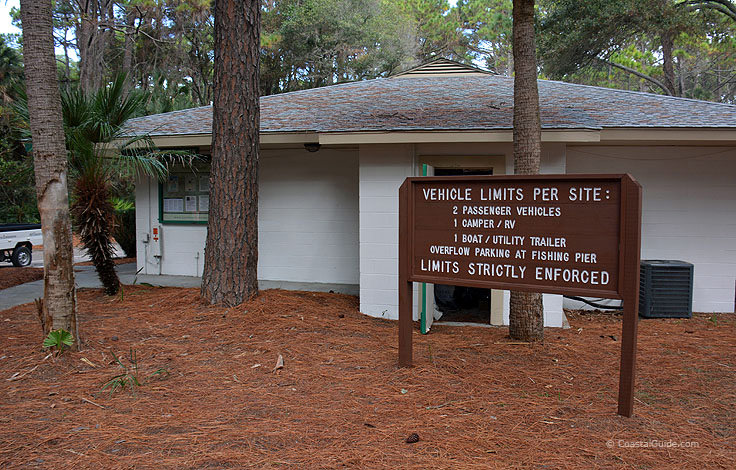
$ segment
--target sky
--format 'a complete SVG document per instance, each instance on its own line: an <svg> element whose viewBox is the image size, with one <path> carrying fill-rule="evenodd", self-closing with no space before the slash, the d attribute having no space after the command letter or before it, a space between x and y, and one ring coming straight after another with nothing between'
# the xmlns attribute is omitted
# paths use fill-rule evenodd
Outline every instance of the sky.
<svg viewBox="0 0 736 470"><path fill-rule="evenodd" d="M21 33L20 29L13 26L11 21L10 12L13 7L19 8L19 0L0 0L0 33Z"/></svg>
<svg viewBox="0 0 736 470"><path fill-rule="evenodd" d="M0 0L0 34L14 33L18 34L22 33L20 29L15 27L12 23L10 12L13 7L20 8L20 0ZM56 54L63 54L63 48L57 47L56 50ZM76 55L74 51L70 51L70 56L76 61Z"/></svg>

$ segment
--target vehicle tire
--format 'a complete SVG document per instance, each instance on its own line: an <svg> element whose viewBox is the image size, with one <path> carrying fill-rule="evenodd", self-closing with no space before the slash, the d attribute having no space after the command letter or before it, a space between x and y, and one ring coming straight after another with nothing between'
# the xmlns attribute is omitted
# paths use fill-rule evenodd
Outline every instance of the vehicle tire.
<svg viewBox="0 0 736 470"><path fill-rule="evenodd" d="M30 265L32 261L32 254L31 250L26 246L19 246L15 248L11 257L11 260L14 266L19 267L25 267Z"/></svg>

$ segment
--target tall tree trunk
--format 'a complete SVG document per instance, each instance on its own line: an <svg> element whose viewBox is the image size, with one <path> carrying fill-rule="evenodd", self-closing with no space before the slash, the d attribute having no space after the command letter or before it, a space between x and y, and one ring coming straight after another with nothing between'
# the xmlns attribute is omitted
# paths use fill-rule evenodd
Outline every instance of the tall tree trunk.
<svg viewBox="0 0 736 470"><path fill-rule="evenodd" d="M134 29L136 16L136 11L132 6L126 5L127 10L125 16L126 22L123 57L122 66L122 70L127 76L126 91L135 86L135 75L132 70L133 66L133 60L135 45Z"/></svg>
<svg viewBox="0 0 736 470"><path fill-rule="evenodd" d="M100 5L99 0L81 0L80 5L80 22L77 29L77 40L80 58L79 68L80 80L80 86L85 92L90 93L99 88L102 84L104 71L104 41L105 37L102 33L99 26L100 18Z"/></svg>
<svg viewBox="0 0 736 470"><path fill-rule="evenodd" d="M685 78L682 66L683 59L681 55L677 55L677 78L678 84L677 86L678 96L683 96L685 92Z"/></svg>
<svg viewBox="0 0 736 470"><path fill-rule="evenodd" d="M44 241L44 300L42 304L42 322L46 331L61 328L71 333L76 340L73 347L79 347L76 314L76 297L73 267L73 252L67 188L67 155L62 120L61 100L57 75L52 26L52 0L21 0L21 15L23 31L25 72L38 204Z"/></svg>
<svg viewBox="0 0 736 470"><path fill-rule="evenodd" d="M211 303L220 303L231 306L239 304L257 293L258 224L259 78L260 35L260 2L256 0L215 0L215 45L213 129L210 207L201 295Z"/></svg>
<svg viewBox="0 0 736 470"><path fill-rule="evenodd" d="M533 175L539 173L541 156L541 131L535 50L534 13L534 0L514 0L513 5L514 104L513 127L513 146L515 174ZM543 314L542 295L538 293L530 293L512 292L510 303L510 324L509 331L512 338L525 341L540 341L543 337Z"/></svg>
<svg viewBox="0 0 736 470"><path fill-rule="evenodd" d="M664 81L667 89L666 91L672 96L680 96L676 82L673 63L674 63L673 53L674 45L674 37L671 31L665 31L661 34L663 62Z"/></svg>

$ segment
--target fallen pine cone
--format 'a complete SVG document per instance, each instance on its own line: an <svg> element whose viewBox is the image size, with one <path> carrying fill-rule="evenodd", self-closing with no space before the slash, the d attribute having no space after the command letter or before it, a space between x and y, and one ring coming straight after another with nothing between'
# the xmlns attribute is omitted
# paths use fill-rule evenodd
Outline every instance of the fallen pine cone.
<svg viewBox="0 0 736 470"><path fill-rule="evenodd" d="M417 433L413 433L407 437L405 441L406 443L410 444L418 442L420 439L418 434Z"/></svg>

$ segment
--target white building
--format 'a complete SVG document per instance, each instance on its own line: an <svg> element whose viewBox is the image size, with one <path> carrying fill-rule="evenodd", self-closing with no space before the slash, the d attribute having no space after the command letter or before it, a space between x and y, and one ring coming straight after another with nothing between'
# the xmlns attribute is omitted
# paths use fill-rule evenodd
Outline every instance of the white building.
<svg viewBox="0 0 736 470"><path fill-rule="evenodd" d="M311 289L328 288L359 294L361 312L373 316L397 319L398 187L406 177L421 175L423 164L440 171L481 170L496 174L513 173L512 139L513 79L439 60L398 76L263 97L261 103L260 195L259 208L259 278L287 288L308 282ZM734 312L736 276L736 106L680 98L539 80L542 127L542 173L631 173L643 186L642 259L676 259L694 263L693 310L704 312ZM202 164L197 174L183 168L163 184L145 177L138 182L136 192L138 248L138 266L144 274L200 276L205 258L208 165ZM149 134L160 148L191 149L207 156L210 150L212 111L210 106L133 119L127 127L130 134ZM562 326L562 296L545 295L545 321L548 326ZM500 323L507 299L495 290L491 298L491 323Z"/></svg>

